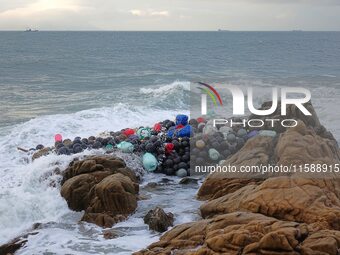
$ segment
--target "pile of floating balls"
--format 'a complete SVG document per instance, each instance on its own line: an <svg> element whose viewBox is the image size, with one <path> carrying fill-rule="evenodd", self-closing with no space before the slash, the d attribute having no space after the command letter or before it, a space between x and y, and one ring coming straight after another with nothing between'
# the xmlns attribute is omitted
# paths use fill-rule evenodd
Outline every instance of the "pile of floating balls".
<svg viewBox="0 0 340 255"><path fill-rule="evenodd" d="M87 138L76 137L72 140L68 139L63 139L61 134L55 135L55 143L53 148L45 148L41 144L36 146L35 150L53 152L59 155L68 155L80 153L86 150L103 149L108 153L118 150L124 153L134 153L142 158L143 165L144 169L150 172L161 173L168 175L176 175L180 177L184 177L190 175L190 168L197 165L217 164L231 156L241 149L248 140L255 136L276 136L276 132L269 130L248 130L244 128L232 128L225 125L214 126L212 121L208 121L203 118L190 119L185 115L177 115L175 121L167 120L157 123L152 127L127 128L116 132L110 132L103 136L91 136Z"/></svg>

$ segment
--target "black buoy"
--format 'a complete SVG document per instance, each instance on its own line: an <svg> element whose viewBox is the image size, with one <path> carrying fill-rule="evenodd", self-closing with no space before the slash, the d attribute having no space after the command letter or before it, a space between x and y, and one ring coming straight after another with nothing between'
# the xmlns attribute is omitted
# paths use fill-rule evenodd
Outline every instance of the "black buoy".
<svg viewBox="0 0 340 255"><path fill-rule="evenodd" d="M45 147L41 144L40 144L36 146L36 150L40 150L44 148Z"/></svg>
<svg viewBox="0 0 340 255"><path fill-rule="evenodd" d="M58 155L70 155L71 153L69 149L64 146L60 148L59 148L57 152Z"/></svg>
<svg viewBox="0 0 340 255"><path fill-rule="evenodd" d="M83 151L82 147L80 147L82 146L78 144L73 147L73 152L75 153L79 153Z"/></svg>
<svg viewBox="0 0 340 255"><path fill-rule="evenodd" d="M166 168L165 170L165 174L168 175L174 175L175 174L175 170L172 168Z"/></svg>
<svg viewBox="0 0 340 255"><path fill-rule="evenodd" d="M102 148L102 143L100 141L96 141L95 143L94 141L93 148L96 149Z"/></svg>

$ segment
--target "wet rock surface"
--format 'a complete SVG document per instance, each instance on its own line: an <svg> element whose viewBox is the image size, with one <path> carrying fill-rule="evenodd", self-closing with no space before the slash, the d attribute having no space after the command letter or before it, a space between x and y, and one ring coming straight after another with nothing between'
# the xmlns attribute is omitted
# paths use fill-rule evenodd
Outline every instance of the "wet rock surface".
<svg viewBox="0 0 340 255"><path fill-rule="evenodd" d="M281 221L274 218L258 214L246 212L237 212L233 213L220 215L213 218L191 223L183 224L175 227L170 231L161 237L160 241L149 246L148 249L135 253L135 255L148 254L148 255L165 254L185 254L189 255L218 254L229 254L233 255L242 254L287 254L291 255L300 254L338 254L340 235L340 231L325 230L316 232L308 225L304 223Z"/></svg>
<svg viewBox="0 0 340 255"><path fill-rule="evenodd" d="M69 166L63 173L63 177L61 190L61 194L65 199L72 210L79 211L85 210L82 220L105 227L110 227L117 222L123 220L130 214L134 212L137 207L137 200L139 188L138 181L133 171L127 168L123 160L113 156L90 156L83 160L78 160L71 162Z"/></svg>
<svg viewBox="0 0 340 255"><path fill-rule="evenodd" d="M28 233L17 237L5 244L1 245L0 246L0 255L13 255L27 243L29 235L30 236L38 234L35 231L36 226L33 226L30 232Z"/></svg>
<svg viewBox="0 0 340 255"><path fill-rule="evenodd" d="M18 240L14 240L11 242L0 246L0 255L14 255L16 251L20 249L27 241L28 240L24 240L16 239Z"/></svg>
<svg viewBox="0 0 340 255"><path fill-rule="evenodd" d="M340 182L339 173L332 173L311 175L299 173L291 173L279 175L266 174L252 175L228 175L224 173L213 173L208 176L198 191L198 198L206 201L200 208L202 220L176 226L162 236L158 242L152 244L146 249L136 253L134 255L174 254L199 255L226 254L230 255L249 254L265 254L306 255L327 254L338 255L340 250ZM303 118L292 109L289 113L292 118L300 120L296 127L285 130L277 130L281 133L277 137L263 136L256 136L248 140L244 146L236 153L224 161L224 165L232 164L238 167L246 165L277 164L287 165L294 164L300 165L307 164L340 164L339 148L336 142L321 125L316 117Z"/></svg>
<svg viewBox="0 0 340 255"><path fill-rule="evenodd" d="M174 219L174 215L171 213L166 213L162 208L158 207L156 207L148 212L145 216L144 219L144 223L148 225L151 230L154 230L160 232L164 232L171 226L173 226Z"/></svg>

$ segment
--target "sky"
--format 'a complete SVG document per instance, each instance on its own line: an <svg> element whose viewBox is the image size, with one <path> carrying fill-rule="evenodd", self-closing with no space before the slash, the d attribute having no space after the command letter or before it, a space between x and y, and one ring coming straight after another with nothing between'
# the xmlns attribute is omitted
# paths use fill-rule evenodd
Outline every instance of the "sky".
<svg viewBox="0 0 340 255"><path fill-rule="evenodd" d="M266 30L295 30L340 31L340 0L0 0L0 30L23 30L29 28L44 30L162 30L218 30L216 29L253 31Z"/></svg>

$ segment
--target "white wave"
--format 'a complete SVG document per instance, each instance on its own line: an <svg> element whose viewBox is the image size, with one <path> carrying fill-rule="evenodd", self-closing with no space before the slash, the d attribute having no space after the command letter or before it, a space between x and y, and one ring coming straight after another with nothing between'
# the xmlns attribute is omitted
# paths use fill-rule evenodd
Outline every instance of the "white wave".
<svg viewBox="0 0 340 255"><path fill-rule="evenodd" d="M71 114L59 114L39 117L13 127L9 134L0 136L0 153L1 157L0 168L0 243L3 243L14 237L37 222L61 221L63 217L71 212L60 195L58 187L50 187L51 182L58 182L59 176L52 174L56 163L60 164L60 169L64 169L74 156L60 156L52 155L38 159L32 163L27 164L26 154L18 151L17 146L28 148L35 147L38 143L50 147L54 142L54 134L60 133L66 138L73 138L77 136L85 137L98 134L103 131L116 131L126 127L137 127L141 125L151 125L166 118L174 119L177 113L176 111L155 110L148 108L138 108L123 104L119 104L115 106L82 111Z"/></svg>
<svg viewBox="0 0 340 255"><path fill-rule="evenodd" d="M190 91L190 82L186 81L176 81L170 84L162 85L156 88L154 86L152 87L145 87L140 89L140 93L145 94L147 94L155 96L163 96L168 95L172 93L187 91Z"/></svg>
<svg viewBox="0 0 340 255"><path fill-rule="evenodd" d="M165 176L161 174L146 174L144 177L144 183L141 184L141 194L151 198L147 200L142 200L138 202L138 207L135 213L126 220L113 226L112 231L118 234L117 238L107 240L103 238L102 229L92 224L84 223L77 223L76 217L63 217L56 223L49 224L38 231L38 234L29 236L27 244L17 252L18 255L41 254L45 253L58 254L78 254L76 255L103 254L129 255L136 251L143 249L153 242L158 241L160 234L149 230L143 219L148 210L157 206L163 207L166 212L173 212L175 219L175 224L179 224L197 220L199 217L197 210L201 203L195 199L197 188L178 184L179 178L174 176L167 177L172 184L168 184L162 189L155 191L147 191L142 188L149 182L158 182Z"/></svg>

